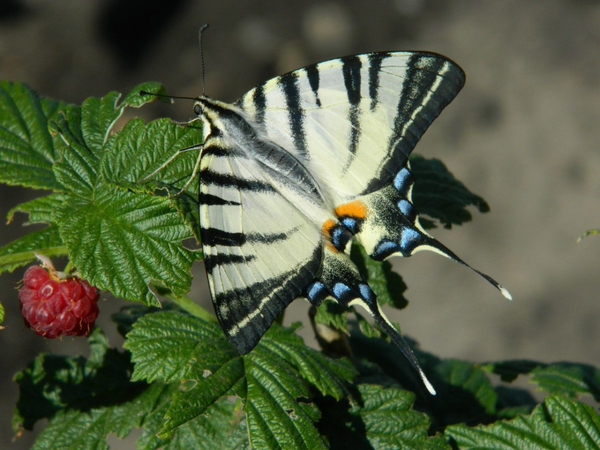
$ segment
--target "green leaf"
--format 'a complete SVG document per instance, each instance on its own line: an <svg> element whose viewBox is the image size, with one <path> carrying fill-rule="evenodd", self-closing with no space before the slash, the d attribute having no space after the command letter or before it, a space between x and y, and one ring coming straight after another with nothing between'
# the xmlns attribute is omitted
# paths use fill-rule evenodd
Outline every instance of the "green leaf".
<svg viewBox="0 0 600 450"><path fill-rule="evenodd" d="M218 400L229 392L234 385L244 377L243 361L227 340L218 325L179 312L159 312L144 316L135 323L133 329L127 336L126 346L132 353L132 358L135 364L133 379L144 379L150 381L184 381L169 408L161 436L166 438L177 427L201 415Z"/></svg>
<svg viewBox="0 0 600 450"><path fill-rule="evenodd" d="M2 122L0 129L0 181L12 185L18 185L40 189L62 190L62 186L57 180L52 170L52 166L58 157L48 127L48 122L56 119L66 108L66 103L53 100L41 98L25 84L2 81L0 85L0 115Z"/></svg>
<svg viewBox="0 0 600 450"><path fill-rule="evenodd" d="M34 252L41 253L49 257L66 255L67 249L63 244L55 224L48 227L28 234L0 248L0 274L7 271L11 272L17 268L31 263L36 260Z"/></svg>
<svg viewBox="0 0 600 450"><path fill-rule="evenodd" d="M217 449L249 449L247 426L240 401L235 404L227 399L222 399L214 404L209 410L207 415L200 416L180 426L169 440L163 440L158 438L157 434L162 424L162 417L158 414L153 415L151 419L144 422L144 430L137 443L137 448L144 450L163 448L169 450L175 450L188 448L212 450ZM166 411L167 404L162 408Z"/></svg>
<svg viewBox="0 0 600 450"><path fill-rule="evenodd" d="M510 361L493 362L482 365L482 368L488 372L500 375L502 381L507 382L511 382L518 378L519 375L529 373L537 367L545 364L534 361L528 360L508 360Z"/></svg>
<svg viewBox="0 0 600 450"><path fill-rule="evenodd" d="M355 313L360 330L366 338L377 338L381 337L382 333L380 330L375 327L370 323L361 315L359 313Z"/></svg>
<svg viewBox="0 0 600 450"><path fill-rule="evenodd" d="M356 386L356 391L353 395L354 403L342 402L323 408L324 416L319 425L320 430L328 439L331 448L336 449L388 449L411 448L449 448L441 440L428 438L427 432L430 425L429 418L425 414L413 411L414 394L395 388L385 388L375 385L361 384Z"/></svg>
<svg viewBox="0 0 600 450"><path fill-rule="evenodd" d="M351 340L353 350L356 357L361 359L361 363L367 362L379 366L385 375L400 385L419 394L418 401L419 406L430 410L436 427L442 427L448 424L463 422L471 424L486 423L493 420L498 408L522 406L509 401L508 394L501 404L498 400L498 395L487 376L486 372L480 366L457 360L443 360L419 350L412 340L405 338L414 352L427 376L437 391L435 399L427 394L413 369L396 346L381 339L369 339L357 333L353 333ZM510 413L507 409L506 414Z"/></svg>
<svg viewBox="0 0 600 450"><path fill-rule="evenodd" d="M459 181L452 175L441 161L436 159L426 159L420 156L414 155L410 158L411 170L415 177L415 183L413 191L413 201L420 214L436 219L446 228L450 228L454 225L459 225L472 219L471 213L467 210L467 206L473 206L483 213L489 211L489 205L480 197L472 193ZM424 226L430 227L434 226L434 222L423 219L421 221Z"/></svg>
<svg viewBox="0 0 600 450"><path fill-rule="evenodd" d="M339 330L349 335L347 324L347 314L348 310L336 302L327 299L317 308L317 312L314 319L316 323L321 323L325 325Z"/></svg>
<svg viewBox="0 0 600 450"><path fill-rule="evenodd" d="M268 351L271 357L285 361L292 365L300 374L303 378L320 391L324 395L328 395L338 400L347 395L345 381L349 381L356 375L356 371L346 359L334 359L326 357L321 353L305 345L301 338L289 329L278 326L273 326L261 341L258 349Z"/></svg>
<svg viewBox="0 0 600 450"><path fill-rule="evenodd" d="M520 415L529 414L538 402L528 390L503 386L496 386L495 389L498 398L495 416L499 419L508 419L516 417Z"/></svg>
<svg viewBox="0 0 600 450"><path fill-rule="evenodd" d="M414 370L402 356L396 346L381 339L368 339L362 334L352 333L351 342L354 354L360 363L361 374L358 379L362 382L375 382L389 386L390 380L418 394L417 401L418 408L426 410L432 418L434 429L441 429L450 424L465 422L470 425L489 423L500 418L509 418L531 411L536 402L530 394L522 389L499 386L494 387L488 377L489 367L451 359L445 360L419 350L416 344L409 338L405 338L437 392L436 396L432 397L425 391Z"/></svg>
<svg viewBox="0 0 600 450"><path fill-rule="evenodd" d="M36 439L33 449L41 449L54 448L78 450L83 448L108 449L106 439L110 433L120 438L126 437L133 428L141 426L158 399L165 394L167 388L163 385L157 384L148 387L129 400L123 399L111 405L92 408L88 410L66 409L59 411L49 422Z"/></svg>
<svg viewBox="0 0 600 450"><path fill-rule="evenodd" d="M83 134L89 147L99 147L105 144L117 119L121 116L126 107L138 108L147 103L154 101L157 97L140 95L141 91L162 95L166 93L164 86L160 83L156 82L146 82L140 84L131 90L123 99L121 103L117 103L122 95L115 92L111 92L101 99L91 98L86 100L82 106L82 126Z"/></svg>
<svg viewBox="0 0 600 450"><path fill-rule="evenodd" d="M152 94L166 95L166 90L162 84L158 82L145 82L140 84L133 89L125 96L121 105L124 106L138 108L144 105L144 104L158 100L166 102L170 102L170 99L162 99L162 98L150 95L141 95L142 91Z"/></svg>
<svg viewBox="0 0 600 450"><path fill-rule="evenodd" d="M546 398L544 402L536 407L530 415L520 417L507 421L501 421L490 425L471 428L464 425L449 426L445 431L445 435L452 439L453 443L461 448L521 449L526 448L551 449L582 449L597 448L600 438L600 417L593 407L561 396L552 396Z"/></svg>
<svg viewBox="0 0 600 450"><path fill-rule="evenodd" d="M81 131L87 148L94 150L102 148L108 138L109 133L115 121L119 118L123 111L124 107L118 107L118 101L121 95L113 91L101 98L87 98L83 103L81 107Z"/></svg>
<svg viewBox="0 0 600 450"><path fill-rule="evenodd" d="M573 397L583 394L592 395L596 401L600 401L600 370L590 365L566 362L560 362L548 364L525 360L516 360L493 363L489 363L483 366L487 371L500 375L503 381L512 381L522 374L531 374L530 382L537 384L539 389L553 394L561 394Z"/></svg>
<svg viewBox="0 0 600 450"><path fill-rule="evenodd" d="M108 290L117 296L154 305L160 304L147 285L151 282L161 283L176 295L183 295L188 291L191 283L190 267L195 258L194 253L182 247L181 242L192 234L167 199L122 189L104 179L100 167L116 168L108 162L120 157L114 147L107 144L108 136L115 121L121 114L126 103L118 104L119 94L110 93L101 99L87 99L80 110L75 107L68 108L65 117L57 121L56 128L64 145L58 149L63 159L53 167L59 180L71 191L54 211L53 218L58 225L61 238L69 250L70 259L89 282L99 288ZM115 134L110 141L127 140L137 120L134 124ZM142 100L138 98L140 89L136 88L135 95L131 94L125 98L132 104L141 104Z"/></svg>
<svg viewBox="0 0 600 450"><path fill-rule="evenodd" d="M493 414L496 409L497 395L490 381L483 370L478 366L467 362L454 359L441 360L436 366L435 371L438 377L445 382L445 387L446 393L442 392L441 396L448 394L453 396L454 398L461 393L467 394L468 398L472 399L489 414ZM469 400L465 399L465 401L460 400L455 403L467 404Z"/></svg>
<svg viewBox="0 0 600 450"><path fill-rule="evenodd" d="M176 312L158 312L138 319L128 337L127 346L136 365L134 379L167 380L183 380L180 391L176 393L165 417L166 421L160 436L167 437L178 427L205 413L224 395L237 395L243 398L248 421L250 441L254 447L261 448L263 444L286 446L299 444L303 441L311 445L322 445L313 423L320 415L312 400L312 385L324 395L341 398L346 394L344 382L354 376L354 371L347 361L330 359L304 345L301 339L290 330L277 325L272 326L252 352L242 357L232 347L216 324ZM271 425L265 429L265 419Z"/></svg>
<svg viewBox="0 0 600 450"><path fill-rule="evenodd" d="M583 394L588 394L593 396L595 400L600 402L600 370L592 366L583 364L564 362L545 365L545 367L539 367L532 371L532 377L530 381L538 385L538 389L553 394L561 394L573 397Z"/></svg>
<svg viewBox="0 0 600 450"><path fill-rule="evenodd" d="M143 302L149 305L159 305L158 301L147 285L151 280L162 283L176 294L181 295L188 291L191 283L191 265L195 258L194 253L182 247L181 241L189 236L189 232L175 211L170 209L168 200L141 194L113 190L107 184L97 189L92 199L71 195L55 212L55 218L59 226L61 237L68 248L71 260L86 279L93 285L110 291L117 296L130 300Z"/></svg>
<svg viewBox="0 0 600 450"><path fill-rule="evenodd" d="M432 397L426 391L418 375L410 363L397 346L383 339L377 338L370 338L361 333L353 332L350 339L351 345L355 358L362 363L375 364L380 367L384 375L406 389L419 393L427 398ZM427 365L427 358L422 358L413 341L404 336L408 343L415 353L420 363L428 378L432 383L437 391L439 387L438 383L434 377L432 372L434 364Z"/></svg>
<svg viewBox="0 0 600 450"><path fill-rule="evenodd" d="M56 133L55 140L55 145L62 159L54 165L54 171L58 180L66 187L73 191L90 197L98 180L100 163L105 151L104 147L115 122L122 114L126 106L139 106L153 99L139 95L140 87L150 91L163 90L158 83L145 83L135 88L131 93L126 96L126 101L118 104L120 94L116 92L111 92L101 98L89 98L85 100L81 107L69 106L63 115L54 122L53 129Z"/></svg>
<svg viewBox="0 0 600 450"><path fill-rule="evenodd" d="M86 126L83 122L81 106L68 105L66 112L50 125L55 135L55 145L60 158L53 166L54 173L58 181L71 191L89 197L93 195L93 191L98 179L98 171L99 163L102 153L102 146L87 147L82 128ZM90 110L93 99L87 99L84 103ZM89 135L90 141L94 144L100 137ZM88 110L86 115L91 115Z"/></svg>
<svg viewBox="0 0 600 450"><path fill-rule="evenodd" d="M39 197L35 199L16 206L9 211L7 215L7 219L9 223L13 220L14 216L17 212L27 213L29 217L28 221L23 225L27 225L33 223L53 223L52 212L65 201L65 195L61 193L56 193L43 197Z"/></svg>
<svg viewBox="0 0 600 450"><path fill-rule="evenodd" d="M117 184L125 182L137 183L159 168L167 160L180 150L202 142L202 135L201 130L192 126L181 126L167 119L158 119L146 125L141 119L135 119L128 122L120 132L111 137L106 147L107 155L102 164L102 172L105 179ZM181 189L188 182L188 178L192 173L199 154L199 150L183 152L158 172L153 178L159 179L162 185L168 185ZM198 180L188 187L188 193L197 195Z"/></svg>
<svg viewBox="0 0 600 450"><path fill-rule="evenodd" d="M166 302L160 306L162 307L149 307L139 304L128 304L121 307L120 311L111 316L111 320L116 323L119 334L124 338L133 328L133 324L142 316L160 311L178 310L177 306L170 302ZM127 340L124 345L124 348L127 344Z"/></svg>
<svg viewBox="0 0 600 450"><path fill-rule="evenodd" d="M310 392L308 387L290 365L258 347L251 357L245 358L244 363L246 375L247 393L245 406L251 443L254 448L283 448L306 449L327 448L314 424L320 417L319 411L310 400Z"/></svg>
<svg viewBox="0 0 600 450"><path fill-rule="evenodd" d="M13 421L15 429L25 428L30 431L38 420L45 418L50 419L50 424L74 420L80 423L90 423L83 419L74 417L97 409L102 415L107 408L133 407L144 397L140 397L149 387L144 383L131 383L128 378L132 368L129 359L129 355L109 348L104 334L97 327L89 338L91 353L90 358L60 356L48 354L42 354L14 377L19 386L19 399L16 406ZM128 427L123 422L126 414L121 417L116 417L111 429L123 437L121 431ZM67 434L64 428L63 433Z"/></svg>
<svg viewBox="0 0 600 450"><path fill-rule="evenodd" d="M190 181L200 150L183 152L151 178L155 180L142 185L142 180L150 175L180 150L202 142L201 130L192 126L180 126L166 119L159 119L147 125L139 119L129 121L122 131L114 135L106 145L107 154L102 163L102 173L105 179L122 188L150 192L150 189L163 188L173 197L173 202L184 219L189 225L192 232L199 242L198 193L198 177ZM180 192L187 183L186 192Z"/></svg>
<svg viewBox="0 0 600 450"><path fill-rule="evenodd" d="M106 439L110 433L120 438L126 437L134 427L149 426L161 423L166 409L170 403L176 386L165 385L158 383L150 385L128 380L132 368L127 354L108 348L106 338L98 328L89 337L91 353L90 359L42 354L22 372L16 375L15 380L19 383L20 395L13 420L14 430L31 429L36 421L46 417L49 421L36 440L34 448L63 448L68 449L91 448L107 448Z"/></svg>
<svg viewBox="0 0 600 450"><path fill-rule="evenodd" d="M435 399L430 405L432 413L436 420L436 425L440 426L462 422L472 425L489 422L495 419L498 403L498 395L484 371L476 365L462 361L448 359L450 360L438 360L434 367L434 376L430 378L438 393ZM428 374L431 370L431 360L418 358L427 368Z"/></svg>
<svg viewBox="0 0 600 450"><path fill-rule="evenodd" d="M5 315L5 311L3 306L1 302L0 304L0 322L1 324L4 320ZM3 327L0 326L0 331Z"/></svg>
<svg viewBox="0 0 600 450"><path fill-rule="evenodd" d="M195 371L190 374L190 378L183 381L180 387L180 392L176 393L165 417L165 421L159 437L163 438L171 435L176 428L194 419L203 414L222 397L238 393L237 385L244 382L244 366L238 355L230 358L212 370L204 368L202 376Z"/></svg>
<svg viewBox="0 0 600 450"><path fill-rule="evenodd" d="M131 351L135 369L131 379L152 382L158 381L167 383L180 381L198 374L203 378L208 372L213 373L221 365L233 358L239 358L238 354L228 342L219 326L213 322L204 321L190 315L173 311L147 314L136 321L131 332L127 336L124 347Z"/></svg>
<svg viewBox="0 0 600 450"><path fill-rule="evenodd" d="M91 150L94 155L100 158L104 151L103 147L106 143L112 130L114 124L121 115L126 107L139 107L153 99L147 96L142 96L138 93L143 89L149 92L162 93L165 89L158 83L143 83L132 90L119 105L118 101L122 95L113 91L101 98L89 98L85 100L81 107L81 123L77 124L77 129L81 128L81 135L87 148ZM68 122L73 126L73 119Z"/></svg>
<svg viewBox="0 0 600 450"><path fill-rule="evenodd" d="M9 222L13 220L15 213L20 212L27 213L30 219L23 224L46 223L51 225L41 230L32 232L0 248L0 273L13 270L18 267L28 264L35 260L35 251L49 257L67 255L67 249L60 238L57 226L53 221L52 212L66 200L66 194L56 193L26 202L16 206L10 210L7 216Z"/></svg>

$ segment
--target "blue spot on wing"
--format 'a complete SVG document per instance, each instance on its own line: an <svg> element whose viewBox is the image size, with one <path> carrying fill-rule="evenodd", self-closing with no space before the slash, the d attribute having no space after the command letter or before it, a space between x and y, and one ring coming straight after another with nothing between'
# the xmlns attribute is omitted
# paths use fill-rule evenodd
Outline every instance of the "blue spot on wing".
<svg viewBox="0 0 600 450"><path fill-rule="evenodd" d="M307 296L310 302L318 306L328 294L328 291L325 285L320 281L316 281L308 286L306 290L307 292Z"/></svg>
<svg viewBox="0 0 600 450"><path fill-rule="evenodd" d="M374 302L376 297L375 296L375 295L371 289L367 284L364 283L359 285L359 290L363 299L370 303Z"/></svg>
<svg viewBox="0 0 600 450"><path fill-rule="evenodd" d="M419 238L421 237L421 234L417 231L413 229L409 228L403 228L401 235L401 239L400 246L403 254L410 254L415 247L417 246Z"/></svg>
<svg viewBox="0 0 600 450"><path fill-rule="evenodd" d="M405 199L402 199L398 201L398 207L403 215L408 216L412 214L413 210L413 206L409 201Z"/></svg>
<svg viewBox="0 0 600 450"><path fill-rule="evenodd" d="M341 299L345 296L349 294L351 291L350 287L340 282L339 282L334 285L333 289L333 293L336 298L337 299Z"/></svg>
<svg viewBox="0 0 600 450"><path fill-rule="evenodd" d="M347 244L352 237L352 232L338 224L330 229L329 233L331 242L336 249L342 253L345 249Z"/></svg>
<svg viewBox="0 0 600 450"><path fill-rule="evenodd" d="M376 246L371 257L377 260L382 260L394 253L400 250L398 244L393 241L388 239L384 239Z"/></svg>
<svg viewBox="0 0 600 450"><path fill-rule="evenodd" d="M341 220L341 222L345 228L346 227L350 232L354 234L358 232L358 223L356 219L350 217L346 217Z"/></svg>
<svg viewBox="0 0 600 450"><path fill-rule="evenodd" d="M413 180L412 179L412 175L408 168L403 167L396 176L394 180L394 185L397 190L402 194L407 194L409 189L412 184Z"/></svg>
<svg viewBox="0 0 600 450"><path fill-rule="evenodd" d="M335 227L332 231L331 235L332 239L333 242L336 247L339 246L341 237L343 236L343 231L345 231L341 228Z"/></svg>

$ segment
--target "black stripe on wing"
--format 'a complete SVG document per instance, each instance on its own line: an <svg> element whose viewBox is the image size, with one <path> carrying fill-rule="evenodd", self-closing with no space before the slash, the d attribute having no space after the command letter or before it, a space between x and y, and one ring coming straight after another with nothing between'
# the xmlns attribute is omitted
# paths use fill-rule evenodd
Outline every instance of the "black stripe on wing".
<svg viewBox="0 0 600 450"><path fill-rule="evenodd" d="M256 233L249 233L245 235L248 242L257 242L267 244L278 242L288 239L291 235L288 233L272 233L268 234Z"/></svg>
<svg viewBox="0 0 600 450"><path fill-rule="evenodd" d="M225 174L217 173L207 168L200 171L201 182L206 185L210 184L223 187L234 187L240 190L245 190L257 192L275 192L274 187L270 184L261 181L255 180L242 179L230 174Z"/></svg>
<svg viewBox="0 0 600 450"><path fill-rule="evenodd" d="M409 58L400 96L396 109L396 115L393 122L393 126L388 145L388 153L390 157L382 167L381 176L371 181L362 194L367 194L380 188L390 181L405 163L416 144L431 123L452 100L464 85L464 74L458 66L449 60L439 55L424 53L415 53Z"/></svg>
<svg viewBox="0 0 600 450"><path fill-rule="evenodd" d="M244 264L249 262L255 259L257 257L254 255L250 255L228 254L220 253L212 255L205 252L203 262L204 260L206 271L211 272L218 266L230 265L235 264Z"/></svg>
<svg viewBox="0 0 600 450"><path fill-rule="evenodd" d="M319 93L320 77L319 70L316 65L311 65L304 68L312 91L315 97L315 102L318 107L321 107L321 102L319 97Z"/></svg>
<svg viewBox="0 0 600 450"><path fill-rule="evenodd" d="M205 145L202 151L202 157L204 157L210 155L220 157L228 156L232 154L232 152L227 150L223 147L217 145L211 144L213 145ZM217 129L213 127L213 129L215 129L216 130Z"/></svg>
<svg viewBox="0 0 600 450"><path fill-rule="evenodd" d="M288 110L289 124L293 140L299 154L302 155L307 155L306 138L304 128L304 112L300 107L300 95L298 83L298 72L294 71L281 76L278 80L278 84L284 94Z"/></svg>
<svg viewBox="0 0 600 450"><path fill-rule="evenodd" d="M446 62L443 60L417 54L410 57L397 108L393 129L394 134L390 138L388 146L392 150L390 154L396 154L398 151L408 157L419 139L432 121L440 113L439 102L432 101L433 96L427 105L425 101L426 97L434 91L434 86ZM424 112L414 117L417 108L423 108ZM401 136L403 140L397 140Z"/></svg>
<svg viewBox="0 0 600 450"><path fill-rule="evenodd" d="M200 230L202 243L211 246L217 246L217 245L233 247L240 247L246 243L255 243L270 244L288 239L293 231L297 231L294 229L288 233L252 233L230 232L213 227L209 228L202 228Z"/></svg>
<svg viewBox="0 0 600 450"><path fill-rule="evenodd" d="M227 246L234 246L241 247L246 241L246 236L244 233L236 232L230 232L215 228L206 228L202 227L200 230L201 239L203 244L208 245L213 247L218 245Z"/></svg>
<svg viewBox="0 0 600 450"><path fill-rule="evenodd" d="M369 110L374 111L378 105L379 101L379 85L382 62L385 58L389 57L389 53L374 53L368 55L369 64L368 73L368 78L369 96L371 101Z"/></svg>
<svg viewBox="0 0 600 450"><path fill-rule="evenodd" d="M348 101L350 105L348 112L348 120L350 123L350 137L349 150L350 154L345 166L345 171L349 168L353 161L358 147L358 142L361 134L361 130L359 117L360 109L359 107L361 98L361 76L362 64L360 58L356 56L342 58L342 71L344 83L347 93Z"/></svg>
<svg viewBox="0 0 600 450"><path fill-rule="evenodd" d="M234 201L226 200L221 197L214 195L206 193L200 192L199 195L198 202L201 204L210 206L215 205L231 205L238 206L241 204Z"/></svg>
<svg viewBox="0 0 600 450"><path fill-rule="evenodd" d="M256 112L256 120L259 124L263 124L264 120L266 105L266 98L264 94L264 90L263 85L258 85L254 90L252 98Z"/></svg>
<svg viewBox="0 0 600 450"><path fill-rule="evenodd" d="M217 316L221 325L231 342L241 354L246 354L254 348L262 336L285 307L295 299L300 297L317 272L321 264L322 249L319 245L314 251L312 257L304 264L298 267L294 267L278 276L266 279L243 287L216 293L214 299Z"/></svg>

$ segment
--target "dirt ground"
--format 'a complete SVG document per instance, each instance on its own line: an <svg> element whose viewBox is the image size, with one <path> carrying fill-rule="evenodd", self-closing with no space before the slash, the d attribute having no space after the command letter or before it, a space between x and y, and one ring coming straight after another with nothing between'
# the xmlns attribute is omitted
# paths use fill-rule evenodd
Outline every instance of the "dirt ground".
<svg viewBox="0 0 600 450"><path fill-rule="evenodd" d="M424 253L394 263L408 285L409 308L390 315L422 348L443 357L480 361L525 358L546 361L570 360L600 365L600 280L597 263L600 252L600 237L590 237L576 245L576 239L585 229L600 227L600 3L591 0L495 1L464 0L452 2L421 0L242 2L234 0L208 2L186 1L155 1L7 0L0 8L0 78L26 82L42 95L77 103L89 96L101 96L111 90L126 92L142 81L162 81L172 94L196 96L203 91L197 37L199 24L210 23L205 42L207 94L230 102L264 79L314 62L348 54L382 50L431 50L451 57L467 72L467 85L416 146L418 154L442 159L457 178L491 204L490 214L476 214L472 223L450 230L433 230L433 234L468 262L499 280L513 294L514 302L507 301L475 274L437 255ZM47 342L22 327L15 287L23 271L0 276L0 299L7 309L6 328L0 334L0 448L30 448L31 433L11 444L10 416L18 393L11 376L42 350L69 353L85 352L85 344L78 341ZM178 102L173 106L149 107L137 112L149 119L161 115L184 121L193 115L190 103ZM0 216L35 193L17 187L0 187ZM115 345L121 344L110 325L110 314L123 304L108 297L101 305L101 322ZM202 267L199 263L192 297L210 306ZM22 216L10 225L0 224L0 246L19 236ZM307 305L301 302L291 305L287 322L306 316ZM131 448L132 443L113 440L114 448ZM302 334L310 340L310 329L305 327Z"/></svg>

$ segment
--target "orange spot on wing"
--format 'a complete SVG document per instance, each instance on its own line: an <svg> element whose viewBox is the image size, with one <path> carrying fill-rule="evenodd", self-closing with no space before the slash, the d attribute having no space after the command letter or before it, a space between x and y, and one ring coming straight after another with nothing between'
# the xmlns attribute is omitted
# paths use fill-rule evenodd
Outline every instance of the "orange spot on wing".
<svg viewBox="0 0 600 450"><path fill-rule="evenodd" d="M326 240L326 244L329 249L335 253L338 253L338 251L333 245L331 242L331 237L330 232L332 227L336 224L334 220L330 219L328 219L323 223L322 227L322 231L325 236Z"/></svg>
<svg viewBox="0 0 600 450"><path fill-rule="evenodd" d="M365 204L360 201L354 201L338 206L335 210L335 214L339 217L351 217L359 219L364 219L367 214L367 208Z"/></svg>

